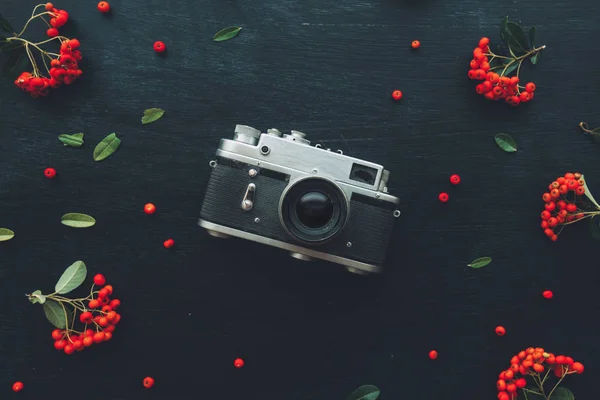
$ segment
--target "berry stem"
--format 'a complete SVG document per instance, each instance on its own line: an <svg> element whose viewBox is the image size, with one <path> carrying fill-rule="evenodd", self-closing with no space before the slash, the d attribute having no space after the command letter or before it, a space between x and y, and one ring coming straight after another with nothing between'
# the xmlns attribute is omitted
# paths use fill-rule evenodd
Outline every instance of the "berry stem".
<svg viewBox="0 0 600 400"><path fill-rule="evenodd" d="M593 135L599 135L599 133L595 130L597 129L589 129L588 125L584 122L580 122L579 126L585 133Z"/></svg>
<svg viewBox="0 0 600 400"><path fill-rule="evenodd" d="M569 370L569 366L567 365L566 369L563 374L562 376L550 392L548 396L547 395L547 399L550 399L552 394L562 381L567 374Z"/></svg>
<svg viewBox="0 0 600 400"><path fill-rule="evenodd" d="M36 18L41 17L44 15L51 15L53 14L47 11L44 11L44 12L34 15L28 20L20 33L16 34L16 37L20 37L25 31L30 23Z"/></svg>
<svg viewBox="0 0 600 400"><path fill-rule="evenodd" d="M509 57L497 55L491 51L491 50L488 46L488 53L485 53L486 56L492 56L490 62L495 58L510 59L511 61L505 65L500 76L504 76L505 72L509 66L516 62L519 62L519 64L516 76L519 76L520 67L523 60L536 54L543 50L546 46L545 45L535 48L523 55L518 57ZM501 66L497 68L498 70ZM493 70L493 68L489 70Z"/></svg>

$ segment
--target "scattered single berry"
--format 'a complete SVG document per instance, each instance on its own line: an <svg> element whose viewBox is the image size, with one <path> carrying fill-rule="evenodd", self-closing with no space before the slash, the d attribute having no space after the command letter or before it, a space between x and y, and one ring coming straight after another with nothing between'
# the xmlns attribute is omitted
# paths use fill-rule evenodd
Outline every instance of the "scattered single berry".
<svg viewBox="0 0 600 400"><path fill-rule="evenodd" d="M153 378L151 377L147 377L143 379L143 385L144 387L149 389L149 388L153 387L153 386L155 382Z"/></svg>
<svg viewBox="0 0 600 400"><path fill-rule="evenodd" d="M553 297L553 292L550 290L544 290L542 294L544 298L548 299L552 299Z"/></svg>
<svg viewBox="0 0 600 400"><path fill-rule="evenodd" d="M420 41L416 40L415 40L411 43L411 47L414 49L418 49L419 48L421 44L420 45Z"/></svg>
<svg viewBox="0 0 600 400"><path fill-rule="evenodd" d="M175 243L173 239L167 239L163 244L164 247L168 249L173 247Z"/></svg>
<svg viewBox="0 0 600 400"><path fill-rule="evenodd" d="M394 90L392 93L392 95L393 99L397 101L401 99L403 95L401 91L399 90Z"/></svg>
<svg viewBox="0 0 600 400"><path fill-rule="evenodd" d="M460 183L461 179L459 175L455 174L454 174L450 176L450 182L455 185L458 185Z"/></svg>
<svg viewBox="0 0 600 400"><path fill-rule="evenodd" d="M102 286L106 283L106 281L105 277L101 274L96 274L93 280L95 285Z"/></svg>
<svg viewBox="0 0 600 400"><path fill-rule="evenodd" d="M24 386L22 382L15 382L12 387L12 390L15 392L21 392L19 391L23 390Z"/></svg>
<svg viewBox="0 0 600 400"><path fill-rule="evenodd" d="M506 333L506 331L504 327L502 326L497 326L495 329L496 334L499 336L504 336Z"/></svg>
<svg viewBox="0 0 600 400"><path fill-rule="evenodd" d="M153 46L156 53L163 53L166 49L164 42L160 41L156 41Z"/></svg>
<svg viewBox="0 0 600 400"><path fill-rule="evenodd" d="M155 213L156 209L155 205L151 203L147 203L144 207L144 211L145 213L150 215Z"/></svg>
<svg viewBox="0 0 600 400"><path fill-rule="evenodd" d="M100 12L104 13L108 13L110 10L110 5L109 3L105 1L102 1L98 3L97 7Z"/></svg>
<svg viewBox="0 0 600 400"><path fill-rule="evenodd" d="M237 368L241 368L243 367L245 363L243 359L239 358L238 358L234 360L234 366Z"/></svg>
<svg viewBox="0 0 600 400"><path fill-rule="evenodd" d="M435 350L431 350L429 353L429 357L432 361L433 360L437 359L438 355L438 352Z"/></svg>
<svg viewBox="0 0 600 400"><path fill-rule="evenodd" d="M51 179L55 177L57 174L55 169L53 168L46 168L44 172L44 174L47 178Z"/></svg>
<svg viewBox="0 0 600 400"><path fill-rule="evenodd" d="M447 193L443 192L439 194L438 198L440 202L445 203L449 200L449 195Z"/></svg>

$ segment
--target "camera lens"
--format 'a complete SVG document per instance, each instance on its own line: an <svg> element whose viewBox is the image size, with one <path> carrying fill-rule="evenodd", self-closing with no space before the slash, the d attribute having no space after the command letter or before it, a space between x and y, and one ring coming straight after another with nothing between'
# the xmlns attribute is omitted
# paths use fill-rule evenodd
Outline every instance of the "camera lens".
<svg viewBox="0 0 600 400"><path fill-rule="evenodd" d="M300 222L310 228L320 228L327 224L332 218L334 211L333 203L329 197L325 194L320 192L308 192L300 197L296 204L296 212Z"/></svg>
<svg viewBox="0 0 600 400"><path fill-rule="evenodd" d="M282 224L288 233L295 239L303 243L314 244L322 243L332 238L342 230L346 222L348 214L348 206L346 197L338 186L332 182L321 178L307 178L294 183L284 191L280 204L280 215Z"/></svg>

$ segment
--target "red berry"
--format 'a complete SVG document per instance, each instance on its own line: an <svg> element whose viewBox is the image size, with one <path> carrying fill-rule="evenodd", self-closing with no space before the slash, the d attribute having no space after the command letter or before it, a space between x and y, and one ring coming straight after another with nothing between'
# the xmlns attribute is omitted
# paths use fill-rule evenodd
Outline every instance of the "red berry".
<svg viewBox="0 0 600 400"><path fill-rule="evenodd" d="M64 350L65 346L66 348L67 342L64 340L56 340L54 344L55 349L59 350L60 351Z"/></svg>
<svg viewBox="0 0 600 400"><path fill-rule="evenodd" d="M110 5L109 3L105 1L102 1L98 3L97 7L100 12L105 13L109 12L110 10Z"/></svg>
<svg viewBox="0 0 600 400"><path fill-rule="evenodd" d="M156 210L156 209L155 205L151 203L147 203L144 207L144 212L149 215L154 214Z"/></svg>
<svg viewBox="0 0 600 400"><path fill-rule="evenodd" d="M46 168L44 172L44 174L47 178L51 179L55 177L57 174L55 169L53 168Z"/></svg>
<svg viewBox="0 0 600 400"><path fill-rule="evenodd" d="M58 29L54 28L49 28L47 31L47 36L50 37L55 37L59 35L59 33Z"/></svg>
<svg viewBox="0 0 600 400"><path fill-rule="evenodd" d="M480 39L479 44L479 48L483 49L484 50L486 49L490 42L490 39L486 37L484 37Z"/></svg>
<svg viewBox="0 0 600 400"><path fill-rule="evenodd" d="M544 290L542 294L544 298L549 299L553 298L553 292L549 290Z"/></svg>
<svg viewBox="0 0 600 400"><path fill-rule="evenodd" d="M175 243L173 239L167 239L163 244L164 247L167 248L167 249L172 248Z"/></svg>
<svg viewBox="0 0 600 400"><path fill-rule="evenodd" d="M504 336L506 332L505 328L502 326L497 326L495 329L496 334L499 336Z"/></svg>
<svg viewBox="0 0 600 400"><path fill-rule="evenodd" d="M68 355L72 354L75 350L73 346L74 345L68 344L64 347L64 353Z"/></svg>
<svg viewBox="0 0 600 400"><path fill-rule="evenodd" d="M63 331L59 329L56 329L52 331L52 335L51 335L54 340L58 340L62 339L63 335Z"/></svg>
<svg viewBox="0 0 600 400"><path fill-rule="evenodd" d="M498 391L502 391L506 390L506 382L502 379L501 379L497 381L497 387Z"/></svg>
<svg viewBox="0 0 600 400"><path fill-rule="evenodd" d="M93 341L96 343L100 343L104 341L106 337L104 332L100 331L102 332L99 332L95 333L93 337Z"/></svg>
<svg viewBox="0 0 600 400"><path fill-rule="evenodd" d="M583 364L582 364L578 362L574 362L572 365L572 369L578 374L580 374L584 372L584 368Z"/></svg>
<svg viewBox="0 0 600 400"><path fill-rule="evenodd" d="M108 294L111 295L113 294L113 289L112 285L105 285L103 289L107 290Z"/></svg>
<svg viewBox="0 0 600 400"><path fill-rule="evenodd" d="M455 185L458 185L460 183L461 179L459 175L455 174L454 174L450 176L450 182Z"/></svg>
<svg viewBox="0 0 600 400"><path fill-rule="evenodd" d="M109 296L109 291L104 288L98 292L98 297L101 298L105 298Z"/></svg>
<svg viewBox="0 0 600 400"><path fill-rule="evenodd" d="M525 88L526 92L533 93L535 91L536 87L536 85L532 82L530 82L526 84Z"/></svg>
<svg viewBox="0 0 600 400"><path fill-rule="evenodd" d="M392 93L392 95L393 99L397 101L401 99L403 95L401 91L399 90L394 90Z"/></svg>
<svg viewBox="0 0 600 400"><path fill-rule="evenodd" d="M94 342L94 341L93 337L89 336L87 336L83 339L83 343L84 347L90 347Z"/></svg>
<svg viewBox="0 0 600 400"><path fill-rule="evenodd" d="M156 41L153 46L156 53L163 53L166 49L166 48L165 44L161 41Z"/></svg>
<svg viewBox="0 0 600 400"><path fill-rule="evenodd" d="M447 193L443 192L438 195L439 202L446 203L449 199L449 195Z"/></svg>
<svg viewBox="0 0 600 400"><path fill-rule="evenodd" d="M91 312L87 311L80 314L80 321L85 324L87 324L91 323L93 319L93 315Z"/></svg>
<svg viewBox="0 0 600 400"><path fill-rule="evenodd" d="M242 368L244 365L245 364L243 359L239 358L238 358L234 360L234 366L237 368Z"/></svg>
<svg viewBox="0 0 600 400"><path fill-rule="evenodd" d="M112 309L114 310L118 308L121 304L120 300L118 299L115 299L111 300L110 304L109 304Z"/></svg>
<svg viewBox="0 0 600 400"><path fill-rule="evenodd" d="M523 378L518 378L515 383L518 389L519 388L524 388L527 384L526 380Z"/></svg>
<svg viewBox="0 0 600 400"><path fill-rule="evenodd" d="M149 389L150 388L154 385L155 382L153 378L151 377L147 377L143 379L143 385L144 387Z"/></svg>
<svg viewBox="0 0 600 400"><path fill-rule="evenodd" d="M52 3L48 2L47 4L46 2L45 9L47 11L53 11L51 10L55 7L54 6Z"/></svg>
<svg viewBox="0 0 600 400"><path fill-rule="evenodd" d="M21 392L19 391L23 390L24 386L22 382L15 382L12 387L12 390L15 392Z"/></svg>
<svg viewBox="0 0 600 400"><path fill-rule="evenodd" d="M549 211L545 210L541 212L541 218L544 220L549 220L551 217L551 213Z"/></svg>
<svg viewBox="0 0 600 400"><path fill-rule="evenodd" d="M418 49L419 48L421 44L420 45L420 41L416 40L415 40L411 43L411 47L414 49Z"/></svg>
<svg viewBox="0 0 600 400"><path fill-rule="evenodd" d="M94 277L94 284L100 286L104 285L106 281L104 276L101 274L96 274Z"/></svg>
<svg viewBox="0 0 600 400"><path fill-rule="evenodd" d="M438 352L435 350L431 350L429 353L429 357L432 361L433 360L437 359L438 355Z"/></svg>
<svg viewBox="0 0 600 400"><path fill-rule="evenodd" d="M499 393L498 396L498 400L510 400L508 393L503 391L504 392Z"/></svg>
<svg viewBox="0 0 600 400"><path fill-rule="evenodd" d="M98 300L94 299L95 300L91 300L88 304L88 308L93 309L98 308L100 304L99 304Z"/></svg>
<svg viewBox="0 0 600 400"><path fill-rule="evenodd" d="M554 231L551 229L545 229L544 232L547 235L545 236L552 237L554 235Z"/></svg>

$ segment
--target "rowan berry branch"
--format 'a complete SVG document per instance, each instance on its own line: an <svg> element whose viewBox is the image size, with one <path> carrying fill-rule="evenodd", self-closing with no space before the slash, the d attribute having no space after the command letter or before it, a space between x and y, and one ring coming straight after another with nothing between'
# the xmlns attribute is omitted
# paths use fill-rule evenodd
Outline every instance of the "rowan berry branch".
<svg viewBox="0 0 600 400"><path fill-rule="evenodd" d="M579 126L583 132L593 135L600 136L600 128L590 129L589 128L586 122L580 122Z"/></svg>
<svg viewBox="0 0 600 400"><path fill-rule="evenodd" d="M545 45L535 48L523 55L518 57L509 57L497 55L491 51L488 45L488 53L483 54L486 56L491 56L492 58L489 62L495 58L511 59L511 61L505 65L500 76L504 76L505 71L507 70L509 66L516 62L519 62L519 64L516 76L519 76L520 67L522 63L522 61L542 51L546 46ZM497 67L489 69L492 70L496 68L499 69L503 67L501 66Z"/></svg>
<svg viewBox="0 0 600 400"><path fill-rule="evenodd" d="M559 385L567 374L568 374L569 368L568 364L562 376L554 387L550 392L547 398L548 399L550 399L551 396L555 390Z"/></svg>

